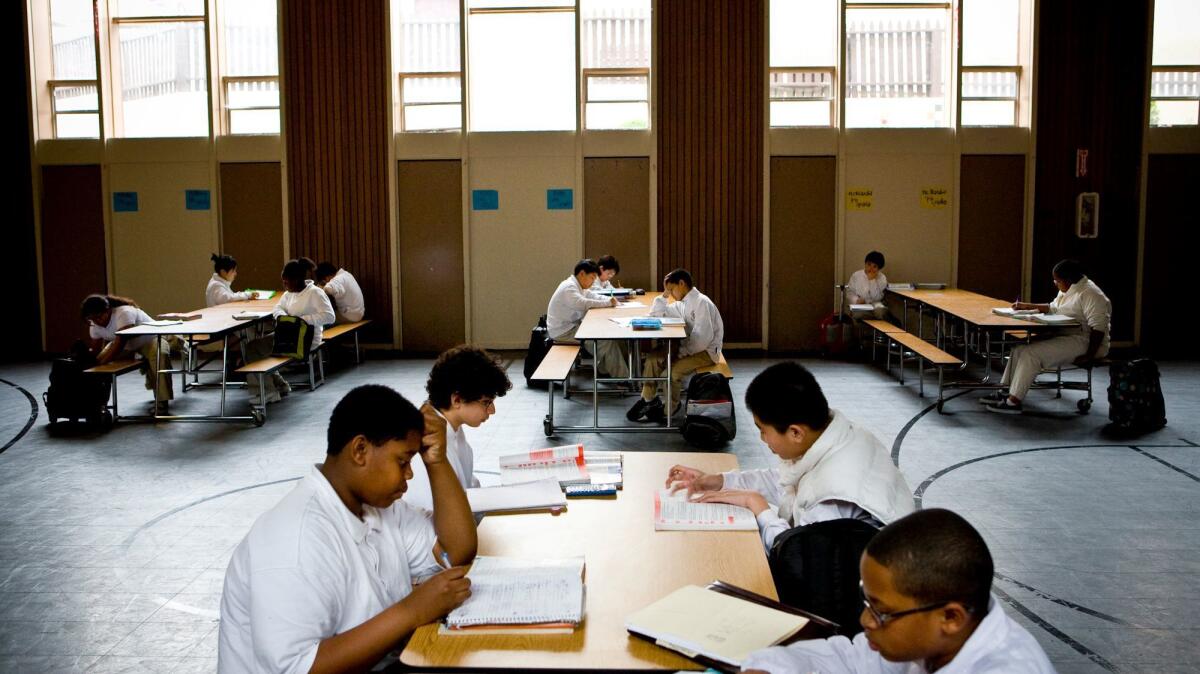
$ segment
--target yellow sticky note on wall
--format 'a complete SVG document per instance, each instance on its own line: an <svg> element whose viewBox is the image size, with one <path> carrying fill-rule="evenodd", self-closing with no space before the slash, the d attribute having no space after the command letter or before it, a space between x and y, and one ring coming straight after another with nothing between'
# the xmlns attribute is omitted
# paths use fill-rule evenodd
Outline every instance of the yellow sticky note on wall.
<svg viewBox="0 0 1200 674"><path fill-rule="evenodd" d="M943 209L949 207L949 193L947 189L943 187L923 187L920 191L920 203L923 208L934 209Z"/></svg>
<svg viewBox="0 0 1200 674"><path fill-rule="evenodd" d="M858 187L847 189L846 196L846 209L850 211L868 211L873 209L873 189Z"/></svg>

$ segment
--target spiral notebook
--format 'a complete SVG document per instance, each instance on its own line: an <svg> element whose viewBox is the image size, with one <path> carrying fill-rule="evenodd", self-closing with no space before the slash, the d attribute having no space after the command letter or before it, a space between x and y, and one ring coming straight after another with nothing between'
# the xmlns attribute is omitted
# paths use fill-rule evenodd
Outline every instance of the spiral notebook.
<svg viewBox="0 0 1200 674"><path fill-rule="evenodd" d="M517 633L570 633L582 622L584 608L583 557L556 559L529 559L481 556L476 558L467 576L471 581L471 596L447 616L438 633L444 634Z"/></svg>

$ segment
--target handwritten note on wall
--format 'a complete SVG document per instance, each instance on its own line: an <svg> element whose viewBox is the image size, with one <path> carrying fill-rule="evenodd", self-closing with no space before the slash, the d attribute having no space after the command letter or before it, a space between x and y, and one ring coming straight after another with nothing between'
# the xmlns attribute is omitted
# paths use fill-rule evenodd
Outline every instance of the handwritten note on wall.
<svg viewBox="0 0 1200 674"><path fill-rule="evenodd" d="M854 188L848 188L846 194L846 209L850 211L868 211L873 209L873 189L869 188L856 187Z"/></svg>
<svg viewBox="0 0 1200 674"><path fill-rule="evenodd" d="M949 191L944 187L934 187L923 187L920 191L920 203L923 208L932 209L946 209L949 205Z"/></svg>

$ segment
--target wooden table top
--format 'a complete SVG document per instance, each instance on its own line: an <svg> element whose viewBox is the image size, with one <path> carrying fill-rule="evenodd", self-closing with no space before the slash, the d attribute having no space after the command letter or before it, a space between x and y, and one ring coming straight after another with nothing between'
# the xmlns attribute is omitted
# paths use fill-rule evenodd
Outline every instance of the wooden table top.
<svg viewBox="0 0 1200 674"><path fill-rule="evenodd" d="M260 319L235 319L234 315L246 311L272 311L281 293L277 292L274 298L267 300L250 300L234 302L180 313L200 314L201 318L165 326L140 325L122 330L117 334L124 336L153 335L212 335L216 336L245 327Z"/></svg>
<svg viewBox="0 0 1200 674"><path fill-rule="evenodd" d="M683 339L687 336L685 326L665 326L658 330L633 330L614 323L610 318L627 318L648 316L651 304L658 293L649 294L630 297L628 301L636 303L637 307L628 305L606 308L593 308L588 311L575 335L575 339L584 340L599 339L603 340L622 339Z"/></svg>
<svg viewBox="0 0 1200 674"><path fill-rule="evenodd" d="M629 635L624 626L627 616L687 584L705 585L717 578L772 598L777 597L758 531L695 531L655 532L653 524L653 493L663 486L669 467L680 462L710 473L737 469L736 456L725 454L625 452L624 457L624 488L615 499L574 499L560 516L545 514L485 516L479 528L479 554L537 558L585 556L585 622L571 635L439 635L436 623L418 628L400 658L409 667L490 668L529 670L542 668L619 670L626 669L704 669L676 653Z"/></svg>
<svg viewBox="0 0 1200 674"><path fill-rule="evenodd" d="M940 290L888 290L896 295L925 304L977 326L1008 329L1023 329L1030 330L1049 327L1030 321L993 314L991 309L1011 306L1011 302L956 288L948 288Z"/></svg>

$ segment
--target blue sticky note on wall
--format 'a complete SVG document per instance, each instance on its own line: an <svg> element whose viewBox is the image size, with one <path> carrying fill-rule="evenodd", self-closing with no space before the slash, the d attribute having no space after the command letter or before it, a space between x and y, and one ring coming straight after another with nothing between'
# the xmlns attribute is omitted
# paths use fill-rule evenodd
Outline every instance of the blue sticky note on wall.
<svg viewBox="0 0 1200 674"><path fill-rule="evenodd" d="M472 191L472 210L498 210L499 206L498 190L486 190L478 189Z"/></svg>
<svg viewBox="0 0 1200 674"><path fill-rule="evenodd" d="M569 210L573 209L573 189L547 189L547 209L552 210Z"/></svg>
<svg viewBox="0 0 1200 674"><path fill-rule="evenodd" d="M210 210L211 204L210 190L185 190L185 206L187 210Z"/></svg>
<svg viewBox="0 0 1200 674"><path fill-rule="evenodd" d="M138 212L138 192L114 192L112 195L112 207L114 212Z"/></svg>

